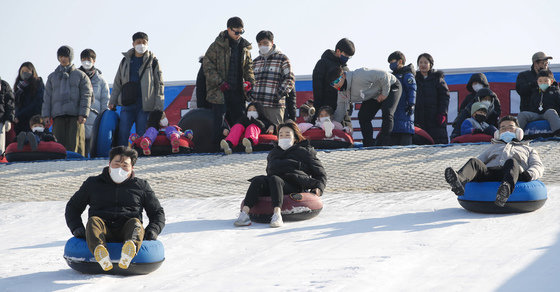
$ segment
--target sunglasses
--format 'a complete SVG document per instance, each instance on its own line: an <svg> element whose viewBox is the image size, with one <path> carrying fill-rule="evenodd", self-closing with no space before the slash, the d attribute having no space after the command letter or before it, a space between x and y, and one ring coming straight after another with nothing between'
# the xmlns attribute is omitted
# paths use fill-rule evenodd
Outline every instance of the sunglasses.
<svg viewBox="0 0 560 292"><path fill-rule="evenodd" d="M340 76L340 77L330 83L331 86L335 86L334 85L339 83L343 77L343 75Z"/></svg>
<svg viewBox="0 0 560 292"><path fill-rule="evenodd" d="M232 29L234 28L230 28L234 33L236 35L240 35L244 34L245 30L243 29L240 30L242 31L236 31Z"/></svg>

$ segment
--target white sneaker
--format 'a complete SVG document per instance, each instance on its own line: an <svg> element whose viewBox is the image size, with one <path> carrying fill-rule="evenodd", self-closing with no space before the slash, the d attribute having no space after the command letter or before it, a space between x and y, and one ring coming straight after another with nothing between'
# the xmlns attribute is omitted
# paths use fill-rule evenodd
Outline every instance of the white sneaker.
<svg viewBox="0 0 560 292"><path fill-rule="evenodd" d="M282 218L281 213L273 213L273 215L269 226L274 228L283 226L283 222Z"/></svg>
<svg viewBox="0 0 560 292"><path fill-rule="evenodd" d="M113 267L109 255L109 253L105 246L101 245L99 245L95 248L94 253L95 260L100 264L100 265L104 271L108 271L112 269Z"/></svg>
<svg viewBox="0 0 560 292"><path fill-rule="evenodd" d="M325 136L328 137L332 137L333 133L334 125L331 121L327 121L323 123L323 127L325 132Z"/></svg>
<svg viewBox="0 0 560 292"><path fill-rule="evenodd" d="M251 154L253 150L252 145L252 141L247 138L243 138L242 141L242 143L245 148L245 152L249 154L250 152Z"/></svg>
<svg viewBox="0 0 560 292"><path fill-rule="evenodd" d="M224 139L222 139L220 143L220 146L222 150L223 150L226 155L232 154L232 150L228 142Z"/></svg>
<svg viewBox="0 0 560 292"><path fill-rule="evenodd" d="M123 269L128 269L132 259L133 259L136 254L136 247L133 241L131 240L127 240L123 245L121 255L120 262L119 260L118 266Z"/></svg>
<svg viewBox="0 0 560 292"><path fill-rule="evenodd" d="M234 223L234 225L239 227L244 226L248 226L252 224L251 220L248 214L242 211L241 211L238 218Z"/></svg>

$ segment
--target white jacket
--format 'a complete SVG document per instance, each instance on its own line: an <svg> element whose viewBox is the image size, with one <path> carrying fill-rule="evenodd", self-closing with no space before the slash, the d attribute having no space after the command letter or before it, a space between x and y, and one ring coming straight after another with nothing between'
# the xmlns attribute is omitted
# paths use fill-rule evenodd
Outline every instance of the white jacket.
<svg viewBox="0 0 560 292"><path fill-rule="evenodd" d="M487 167L498 167L503 166L506 161L511 158L515 159L521 167L523 171L527 170L530 174L533 181L542 177L544 173L544 167L536 150L529 146L524 142L513 141L506 143L503 141L493 139L491 145L483 152L478 157L478 159L485 163Z"/></svg>

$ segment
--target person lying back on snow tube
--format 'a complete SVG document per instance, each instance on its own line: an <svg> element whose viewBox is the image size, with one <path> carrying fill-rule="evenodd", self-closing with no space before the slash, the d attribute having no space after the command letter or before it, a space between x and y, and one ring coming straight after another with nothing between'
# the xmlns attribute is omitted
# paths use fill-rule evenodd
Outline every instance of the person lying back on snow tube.
<svg viewBox="0 0 560 292"><path fill-rule="evenodd" d="M151 155L151 148L159 132L165 133L166 137L170 140L172 153L178 153L180 150L180 142L179 140L183 135L192 141L194 133L190 130L185 131L185 133L182 133L177 125L172 125L170 126L164 112L160 110L155 110L149 113L147 124L147 129L145 133L142 137L138 137L135 133L130 136L130 139L133 143L136 139L140 139L140 145L144 155Z"/></svg>
<svg viewBox="0 0 560 292"><path fill-rule="evenodd" d="M105 167L100 175L89 177L75 194L71 197L66 206L65 216L67 225L74 236L78 238L85 238L89 249L104 271L112 270L113 266L107 248L107 241L124 242L120 260L118 265L122 269L127 269L140 248L143 240L155 240L165 225L165 216L164 211L147 181L136 177L133 169L138 156L136 150L117 145L110 152L109 166ZM89 204L87 227L83 226L81 215ZM144 208L149 219L149 225L144 229L142 219Z"/></svg>
<svg viewBox="0 0 560 292"><path fill-rule="evenodd" d="M313 127L322 128L325 132L325 137L330 138L333 134L333 129L344 130L344 129L341 123L333 120L333 109L329 106L323 106L318 110L316 122L314 126L310 123L301 123L297 125L300 130L302 134Z"/></svg>
<svg viewBox="0 0 560 292"><path fill-rule="evenodd" d="M536 150L526 144L528 142L521 142L523 135L523 131L519 126L517 120L514 116L509 115L502 118L499 123L499 130L495 132L494 137L490 146L476 158L472 158L457 172L450 167L446 168L444 175L452 190L458 196L462 196L466 190L464 188L466 183L474 180L481 181L500 181L501 183L497 191L495 204L501 207L504 206L515 187L516 181L530 181L539 179L544 174L544 167Z"/></svg>
<svg viewBox="0 0 560 292"><path fill-rule="evenodd" d="M57 142L55 136L46 128L46 124L43 118L39 115L34 115L29 121L30 129L31 127L32 132L25 132L23 131L19 133L16 139L17 143L17 149L22 150L25 144L29 144L32 151L36 151L39 143L42 141L49 142Z"/></svg>
<svg viewBox="0 0 560 292"><path fill-rule="evenodd" d="M283 225L281 210L283 203L284 194L296 193L309 190L317 195L322 195L324 189L327 181L326 173L320 161L316 156L316 152L306 139L301 134L297 125L293 122L289 122L278 126L278 143L269 153L267 159L267 174L254 177L250 179L251 183L244 198L244 205L237 220L234 223L235 226L246 226L252 224L249 215L250 210L256 203L260 196L270 196L274 210L270 225L272 227L279 227Z"/></svg>
<svg viewBox="0 0 560 292"><path fill-rule="evenodd" d="M246 153L252 153L253 147L259 144L259 136L263 131L267 134L273 134L275 131L275 125L266 118L264 114L264 109L260 103L251 102L247 107L247 114L240 119L230 130L226 138L220 141L220 147L224 152L226 154L231 154L233 148L237 147L241 139Z"/></svg>
<svg viewBox="0 0 560 292"><path fill-rule="evenodd" d="M487 123L486 120L488 109L487 105L481 102L475 102L471 107L471 117L467 119L462 123L461 128L461 135L476 134L484 134L492 136L495 132L497 130L494 126Z"/></svg>

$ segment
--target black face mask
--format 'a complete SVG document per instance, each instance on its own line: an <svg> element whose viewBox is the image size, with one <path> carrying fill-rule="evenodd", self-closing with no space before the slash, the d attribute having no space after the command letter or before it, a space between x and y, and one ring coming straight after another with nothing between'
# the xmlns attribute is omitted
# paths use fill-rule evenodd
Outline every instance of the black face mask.
<svg viewBox="0 0 560 292"><path fill-rule="evenodd" d="M347 62L350 58L346 56L342 55L340 55L340 58L341 64L346 64Z"/></svg>
<svg viewBox="0 0 560 292"><path fill-rule="evenodd" d="M474 118L478 123L482 123L486 120L486 116L481 114L476 114L474 117Z"/></svg>

